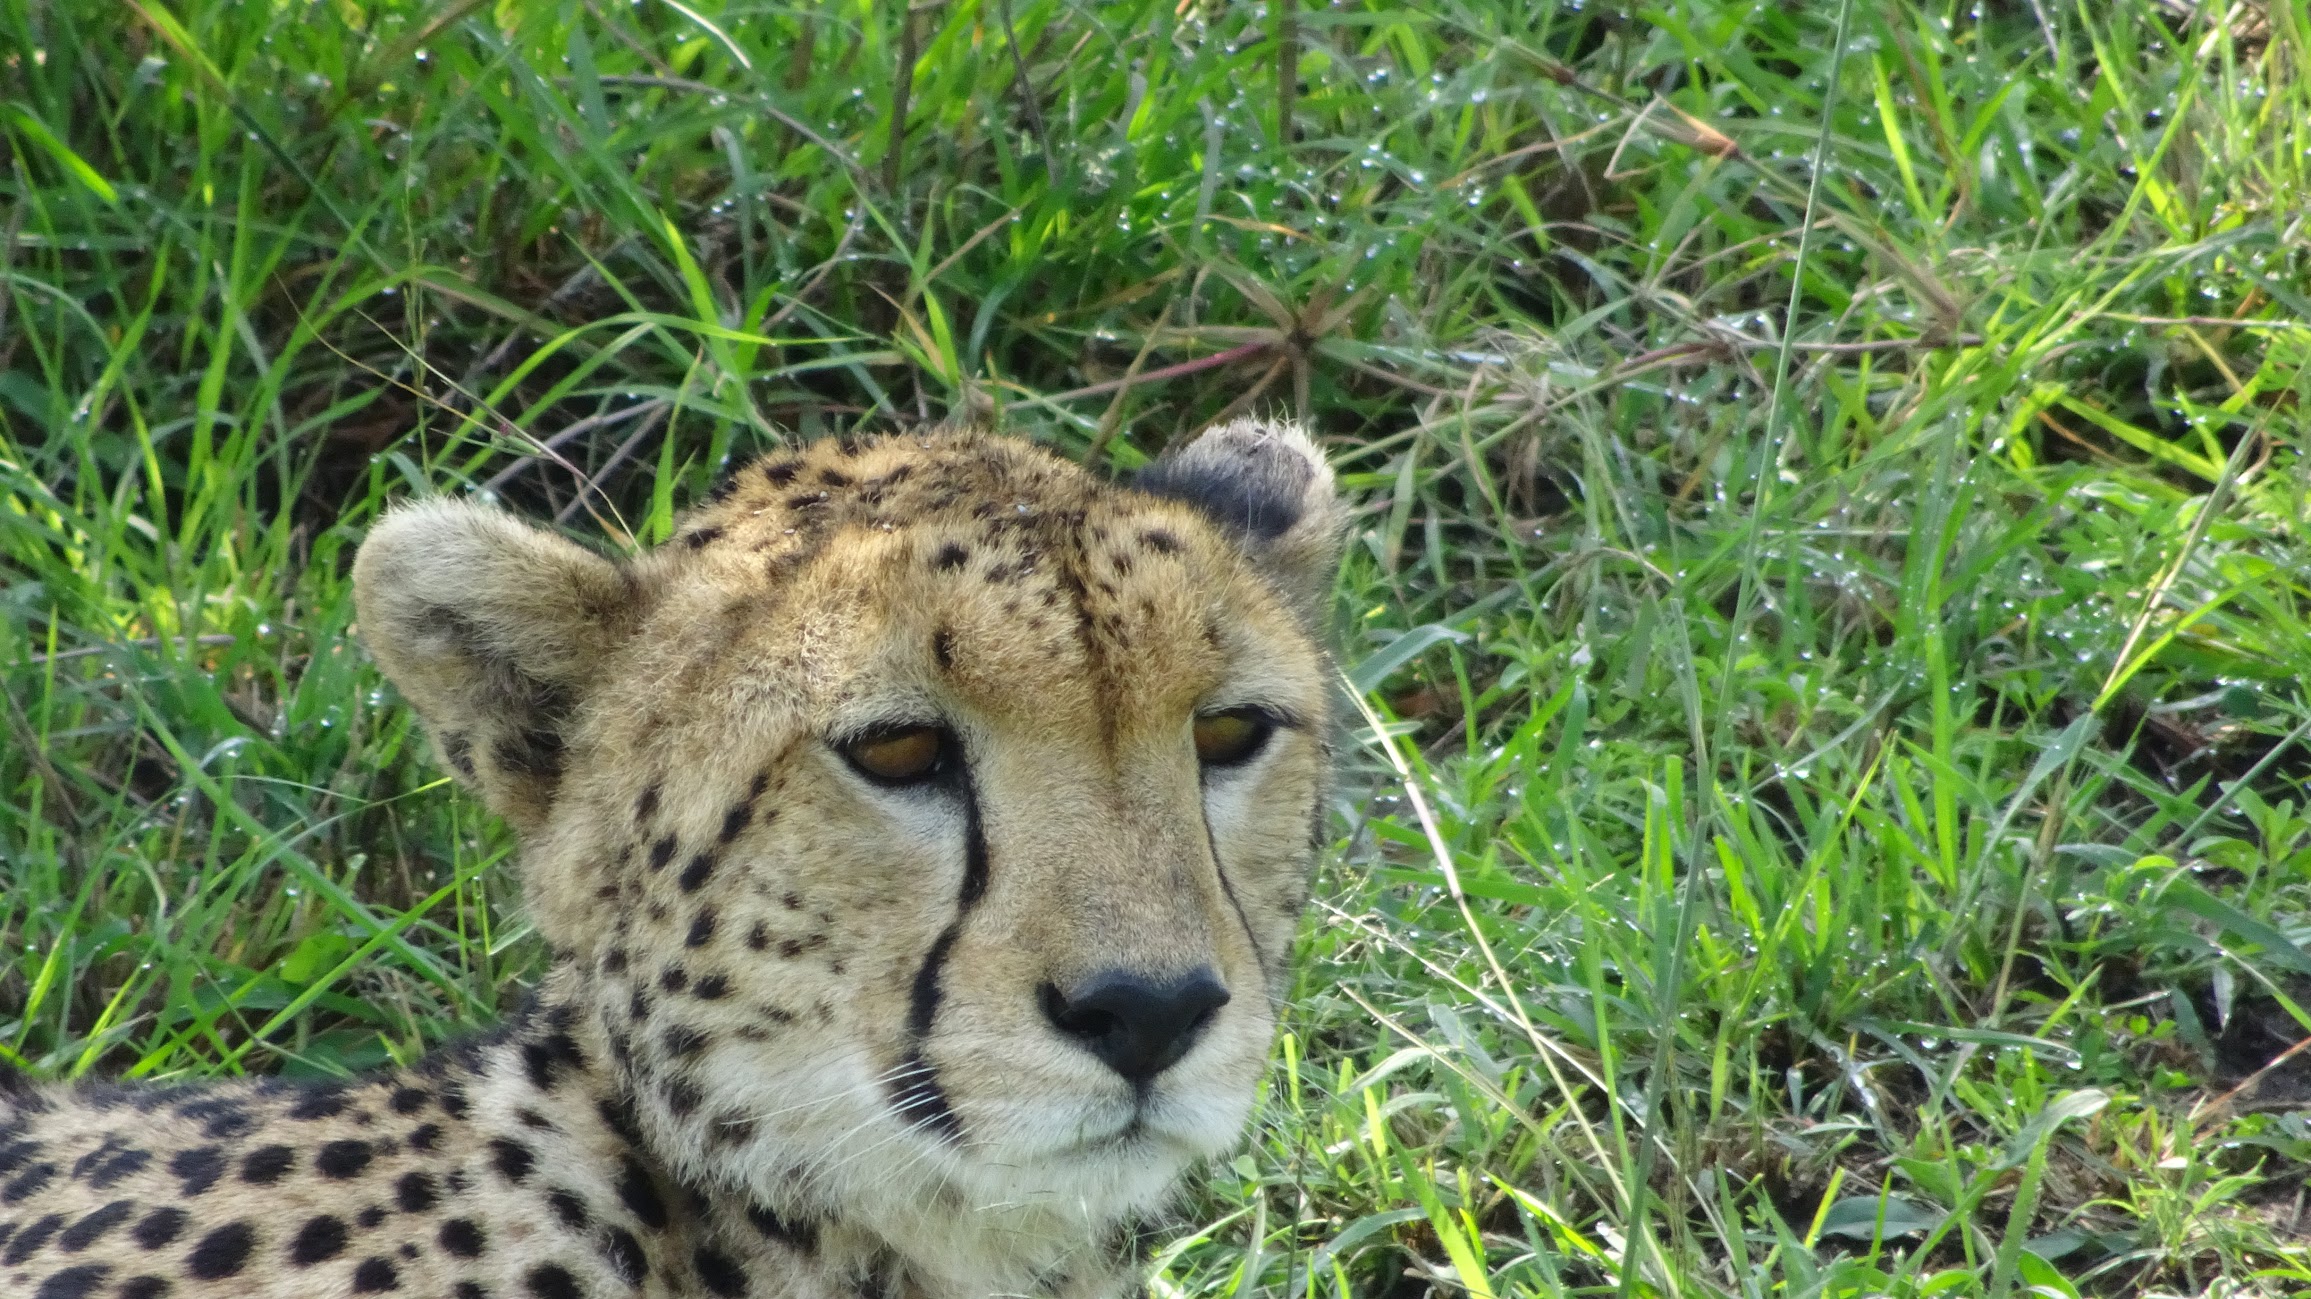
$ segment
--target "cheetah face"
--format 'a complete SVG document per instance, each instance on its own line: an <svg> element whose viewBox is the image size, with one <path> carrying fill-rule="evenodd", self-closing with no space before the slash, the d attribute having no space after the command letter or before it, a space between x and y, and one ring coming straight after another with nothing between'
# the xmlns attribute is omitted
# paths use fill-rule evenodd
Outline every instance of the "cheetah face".
<svg viewBox="0 0 2311 1299"><path fill-rule="evenodd" d="M356 565L364 638L429 724L444 759L523 832L525 889L541 929L590 987L602 1038L652 1142L683 1170L799 1211L904 1213L909 1202L1045 1212L1095 1225L1156 1203L1188 1163L1229 1146L1253 1103L1311 861L1332 723L1327 662L1309 631L1335 559L1340 514L1322 458L1295 428L1244 421L1209 433L1122 488L1016 441L962 434L816 447L749 466L657 551L617 564L474 505L421 504L380 523Z"/></svg>

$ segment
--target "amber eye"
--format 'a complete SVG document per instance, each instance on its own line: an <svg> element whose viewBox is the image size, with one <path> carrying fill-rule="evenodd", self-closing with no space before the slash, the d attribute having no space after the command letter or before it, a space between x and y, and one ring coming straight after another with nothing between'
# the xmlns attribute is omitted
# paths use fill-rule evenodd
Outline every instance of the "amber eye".
<svg viewBox="0 0 2311 1299"><path fill-rule="evenodd" d="M876 731L841 744L838 750L861 773L878 782L897 785L919 784L940 775L951 739L942 728L918 725Z"/></svg>
<svg viewBox="0 0 2311 1299"><path fill-rule="evenodd" d="M1208 766L1232 766L1248 760L1262 748L1274 731L1274 724L1264 715L1254 709L1235 709L1196 717L1193 730L1194 742L1199 761Z"/></svg>

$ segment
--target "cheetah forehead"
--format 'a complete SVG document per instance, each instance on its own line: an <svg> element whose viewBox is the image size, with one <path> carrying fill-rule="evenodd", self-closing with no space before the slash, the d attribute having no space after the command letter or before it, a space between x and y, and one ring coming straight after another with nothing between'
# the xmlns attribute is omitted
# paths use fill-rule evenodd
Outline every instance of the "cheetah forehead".
<svg viewBox="0 0 2311 1299"><path fill-rule="evenodd" d="M836 692L880 651L934 662L941 684L998 709L1006 698L1046 708L1075 704L1122 714L1171 710L1221 677L1232 664L1306 655L1304 634L1235 538L1187 503L1113 484L1027 444L973 433L846 443L828 441L747 464L680 522L672 539L644 563L666 590L662 632L642 637L645 647L689 639L703 656L768 677L771 688L802 694ZM715 634L694 637L691 626L708 617L722 620Z"/></svg>

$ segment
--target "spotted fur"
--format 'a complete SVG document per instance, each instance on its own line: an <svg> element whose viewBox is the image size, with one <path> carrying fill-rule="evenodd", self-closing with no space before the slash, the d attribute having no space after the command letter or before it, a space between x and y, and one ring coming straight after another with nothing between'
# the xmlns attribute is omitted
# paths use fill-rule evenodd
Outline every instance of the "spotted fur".
<svg viewBox="0 0 2311 1299"><path fill-rule="evenodd" d="M1341 514L1324 461L1293 427L1243 421L1211 432L1122 487L1017 441L968 433L821 444L750 464L651 553L614 561L477 504L439 500L402 507L375 528L354 569L363 639L428 725L442 760L520 831L526 901L557 958L528 1009L499 1030L398 1071L336 1083L56 1089L0 1082L0 1294L34 1299L736 1296L881 1299L1111 1296L1129 1287L1136 1230L1191 1163L1229 1147L1247 1115L1271 1036L1328 764L1328 668L1311 632L1335 556ZM954 760L902 789L842 756L854 740L927 724L949 738ZM1094 1000L1116 989L1162 989L1180 1015L1160 1057L1107 1054L1118 1022ZM1229 711L1266 729L1249 755L1199 761L1195 719Z"/></svg>

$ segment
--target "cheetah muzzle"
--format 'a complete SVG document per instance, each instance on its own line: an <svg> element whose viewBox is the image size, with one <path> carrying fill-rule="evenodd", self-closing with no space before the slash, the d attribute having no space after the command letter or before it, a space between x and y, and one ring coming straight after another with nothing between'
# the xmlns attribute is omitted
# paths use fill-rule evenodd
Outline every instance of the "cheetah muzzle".
<svg viewBox="0 0 2311 1299"><path fill-rule="evenodd" d="M746 466L651 552L614 561L478 503L434 499L396 509L374 528L354 568L362 639L427 726L441 760L520 833L526 902L556 958L527 1010L501 1029L393 1073L319 1085L250 1080L191 1088L40 1088L0 1079L0 1294L42 1299L634 1296L965 1297L1117 1295L1133 1282L1133 1236L1192 1164L1232 1145L1253 1106L1307 884L1329 764L1330 676L1314 634L1345 516L1316 447L1292 426L1242 420L1208 432L1121 486L1011 439L962 432L813 446Z"/></svg>

